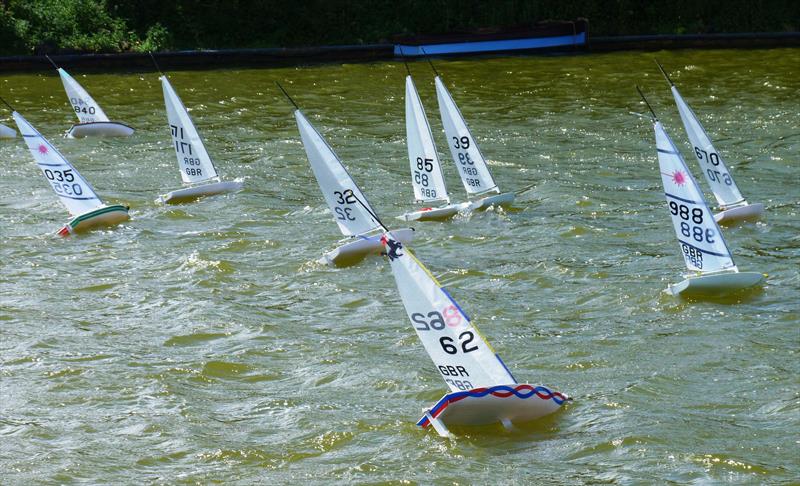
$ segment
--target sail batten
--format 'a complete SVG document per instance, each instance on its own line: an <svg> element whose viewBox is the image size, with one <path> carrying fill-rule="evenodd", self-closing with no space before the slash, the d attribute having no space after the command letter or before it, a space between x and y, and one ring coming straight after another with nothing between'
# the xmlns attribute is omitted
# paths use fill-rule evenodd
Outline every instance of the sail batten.
<svg viewBox="0 0 800 486"><path fill-rule="evenodd" d="M217 171L200 135L190 117L184 105L166 77L162 75L159 79L161 80L170 132L181 176L183 182L189 184L195 184L218 178Z"/></svg>

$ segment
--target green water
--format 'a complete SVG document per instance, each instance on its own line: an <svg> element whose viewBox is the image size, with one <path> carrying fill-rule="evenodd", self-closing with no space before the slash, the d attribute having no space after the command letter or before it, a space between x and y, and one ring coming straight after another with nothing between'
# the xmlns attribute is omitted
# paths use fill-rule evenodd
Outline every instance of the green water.
<svg viewBox="0 0 800 486"><path fill-rule="evenodd" d="M549 386L576 398L558 414L511 433L498 426L463 430L457 440L448 441L414 426L423 407L432 405L447 389L407 322L388 264L376 257L342 270L313 263L341 238L310 171L290 109L273 84L281 81L338 153L386 223L413 207L404 139L403 65L384 63L262 70L174 72L171 81L190 110L224 178L245 178L245 191L176 207L159 207L154 198L181 185L166 125L161 89L155 74L75 74L110 116L138 128L134 138L66 140L59 135L74 122L56 73L2 76L1 94L68 157L107 202L130 204L132 220L116 228L61 240L54 233L69 219L38 171L21 139L0 141L0 484L93 484L304 484L408 482L426 484L731 483L786 483L800 479L800 348L798 184L800 49L661 52L657 54L712 136L746 197L767 207L763 220L724 229L740 270L768 273L764 289L714 301L680 301L661 292L679 279L684 267L664 203L651 124L628 113L645 111L633 87L640 84L686 157L688 145L667 86L648 53L437 61L437 65L487 157L500 189L520 191L513 210L479 213L442 223L418 223L414 250L473 318L518 379ZM434 130L454 202L465 196L444 146L430 68L420 62L410 65Z"/></svg>

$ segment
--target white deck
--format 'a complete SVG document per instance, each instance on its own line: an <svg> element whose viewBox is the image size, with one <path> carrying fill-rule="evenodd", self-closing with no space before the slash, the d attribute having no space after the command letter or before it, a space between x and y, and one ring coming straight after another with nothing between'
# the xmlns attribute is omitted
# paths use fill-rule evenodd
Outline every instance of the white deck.
<svg viewBox="0 0 800 486"><path fill-rule="evenodd" d="M133 128L122 123L116 122L95 122L91 123L75 124L66 132L66 138L100 137L126 137L131 136L134 132Z"/></svg>
<svg viewBox="0 0 800 486"><path fill-rule="evenodd" d="M243 188L243 182L239 181L222 181L213 183L176 190L161 196L156 201L156 203L175 204L192 201L204 196L209 196L224 193L237 191Z"/></svg>
<svg viewBox="0 0 800 486"><path fill-rule="evenodd" d="M675 296L693 294L722 294L739 290L758 285L763 279L763 275L757 272L733 272L708 275L703 275L695 277L690 277L677 284L671 285L665 290Z"/></svg>
<svg viewBox="0 0 800 486"><path fill-rule="evenodd" d="M722 211L714 215L716 221L721 224L725 224L736 221L759 218L763 212L764 206L760 202L755 204L747 204L742 206L736 207Z"/></svg>
<svg viewBox="0 0 800 486"><path fill-rule="evenodd" d="M512 192L509 192L485 197L472 202L470 206L470 210L480 210L488 208L492 206L508 206L514 202L516 194Z"/></svg>

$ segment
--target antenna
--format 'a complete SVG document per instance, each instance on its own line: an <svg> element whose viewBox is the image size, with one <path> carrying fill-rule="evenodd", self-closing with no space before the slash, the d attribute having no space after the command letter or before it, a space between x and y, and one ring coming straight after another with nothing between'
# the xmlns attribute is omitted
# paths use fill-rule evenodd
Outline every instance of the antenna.
<svg viewBox="0 0 800 486"><path fill-rule="evenodd" d="M401 45L398 45L398 49L400 50L401 57L406 68L408 75L411 76L411 73L408 65Z"/></svg>
<svg viewBox="0 0 800 486"><path fill-rule="evenodd" d="M50 62L58 71L59 67L53 60L52 60L48 54L45 54L45 56Z"/></svg>
<svg viewBox="0 0 800 486"><path fill-rule="evenodd" d="M152 51L148 51L148 53L150 56L155 66L157 71L163 76L164 74L161 70L158 64Z"/></svg>
<svg viewBox="0 0 800 486"><path fill-rule="evenodd" d="M288 100L295 108L295 109L300 110L299 106L298 106L287 92L281 85L280 83L276 81L275 84L277 85L284 95Z"/></svg>
<svg viewBox="0 0 800 486"><path fill-rule="evenodd" d="M671 79L666 72L663 67L658 61L658 60L654 58L654 60L661 72L665 78L669 83L671 86L675 86Z"/></svg>
<svg viewBox="0 0 800 486"><path fill-rule="evenodd" d="M420 49L437 77L440 77L440 75L436 69L430 58L427 54L424 49L424 47L420 46Z"/></svg>
<svg viewBox="0 0 800 486"><path fill-rule="evenodd" d="M384 231L388 232L390 231L381 221L370 209L370 208L355 195L352 189L348 189L344 191L344 196L352 195L356 200L368 213L375 221L377 221L384 230Z"/></svg>
<svg viewBox="0 0 800 486"><path fill-rule="evenodd" d="M638 92L650 111L651 112L653 121L658 121L658 118L654 111L642 92L638 85L637 84L636 88Z"/></svg>
<svg viewBox="0 0 800 486"><path fill-rule="evenodd" d="M4 104L13 112L15 112L14 108L7 102L1 97L0 96L0 101Z"/></svg>

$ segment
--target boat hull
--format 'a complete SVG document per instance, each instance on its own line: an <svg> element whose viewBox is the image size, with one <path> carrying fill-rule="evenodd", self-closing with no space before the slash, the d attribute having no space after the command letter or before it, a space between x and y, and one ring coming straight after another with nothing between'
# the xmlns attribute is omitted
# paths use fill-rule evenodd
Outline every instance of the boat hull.
<svg viewBox="0 0 800 486"><path fill-rule="evenodd" d="M763 212L764 208L763 204L759 203L754 204L749 204L725 210L714 215L716 222L721 224L744 220L759 218Z"/></svg>
<svg viewBox="0 0 800 486"><path fill-rule="evenodd" d="M763 281L763 275L757 272L731 272L687 278L680 283L669 286L665 291L675 296L694 294L721 294L733 292L758 285Z"/></svg>
<svg viewBox="0 0 800 486"><path fill-rule="evenodd" d="M442 435L441 429L451 425L485 425L495 423L502 423L507 426L512 422L528 422L556 412L570 398L558 392L554 392L543 386L536 386L528 384L509 384L449 393L441 399L418 421L417 425L426 428L432 425ZM432 423L431 419L440 423Z"/></svg>
<svg viewBox="0 0 800 486"><path fill-rule="evenodd" d="M379 234L367 237L360 237L324 254L319 262L325 264L337 266L345 266L357 263L369 255L379 255L384 249L381 239L382 235ZM412 241L414 236L414 232L413 228L403 228L405 229L392 230L391 233L399 242L406 244Z"/></svg>
<svg viewBox="0 0 800 486"><path fill-rule="evenodd" d="M13 129L4 125L0 124L0 138L15 138L17 134L17 132Z"/></svg>
<svg viewBox="0 0 800 486"><path fill-rule="evenodd" d="M481 210L486 209L492 206L508 206L512 204L515 199L515 192L498 194L482 198L472 202L470 209L473 210Z"/></svg>
<svg viewBox="0 0 800 486"><path fill-rule="evenodd" d="M186 188L173 191L159 197L156 201L157 203L172 204L176 204L193 201L201 197L236 191L241 190L243 186L243 182L239 181L222 181L214 183Z"/></svg>
<svg viewBox="0 0 800 486"><path fill-rule="evenodd" d="M109 206L104 206L77 216L73 219L57 233L61 236L67 236L71 234L82 232L94 228L102 226L111 226L120 223L129 219L129 207L121 205L113 205Z"/></svg>
<svg viewBox="0 0 800 486"><path fill-rule="evenodd" d="M91 123L82 123L73 125L67 132L65 136L69 138L98 137L124 137L131 136L134 132L133 128L122 123L116 122L93 122Z"/></svg>
<svg viewBox="0 0 800 486"><path fill-rule="evenodd" d="M435 208L424 208L417 211L409 212L397 217L397 219L405 221L420 221L443 220L450 218L462 210L469 208L471 204L469 203L461 203L459 204L448 204L448 205Z"/></svg>

